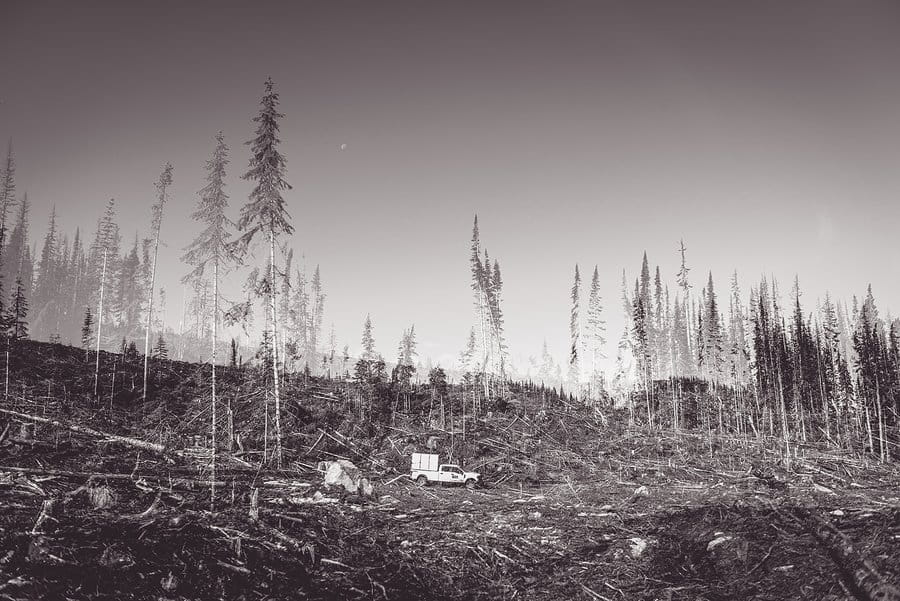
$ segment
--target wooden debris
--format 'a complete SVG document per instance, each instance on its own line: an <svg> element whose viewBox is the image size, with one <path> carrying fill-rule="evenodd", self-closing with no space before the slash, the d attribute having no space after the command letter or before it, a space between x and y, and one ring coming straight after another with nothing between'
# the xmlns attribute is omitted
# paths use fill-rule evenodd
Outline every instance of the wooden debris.
<svg viewBox="0 0 900 601"><path fill-rule="evenodd" d="M56 420L40 417L6 409L0 409L0 413L6 414L22 420L26 420L72 431L78 433L96 437L167 456L184 457L183 453L167 448L163 445L129 437L103 432L84 426L72 424L65 424Z"/></svg>

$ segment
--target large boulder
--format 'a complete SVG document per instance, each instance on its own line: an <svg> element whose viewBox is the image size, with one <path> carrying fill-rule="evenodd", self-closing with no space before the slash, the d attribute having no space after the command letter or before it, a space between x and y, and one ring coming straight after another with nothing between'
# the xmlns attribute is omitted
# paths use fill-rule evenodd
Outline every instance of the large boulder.
<svg viewBox="0 0 900 601"><path fill-rule="evenodd" d="M374 488L367 478L362 476L362 472L350 461L342 459L330 462L325 472L324 479L325 486L336 486L343 487L348 493L358 493L365 496L370 496L374 493Z"/></svg>

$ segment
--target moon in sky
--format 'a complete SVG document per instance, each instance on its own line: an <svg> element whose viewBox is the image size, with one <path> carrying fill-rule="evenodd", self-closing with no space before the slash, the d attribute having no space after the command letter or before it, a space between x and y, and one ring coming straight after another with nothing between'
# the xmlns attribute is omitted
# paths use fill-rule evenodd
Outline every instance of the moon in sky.
<svg viewBox="0 0 900 601"><path fill-rule="evenodd" d="M347 144L346 143L342 143L340 146L340 150L346 150L347 146Z"/></svg>

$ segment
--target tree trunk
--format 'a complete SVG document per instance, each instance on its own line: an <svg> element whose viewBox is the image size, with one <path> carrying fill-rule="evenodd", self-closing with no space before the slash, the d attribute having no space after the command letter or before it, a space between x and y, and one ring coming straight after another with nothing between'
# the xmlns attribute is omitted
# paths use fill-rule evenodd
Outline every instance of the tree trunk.
<svg viewBox="0 0 900 601"><path fill-rule="evenodd" d="M99 302L97 325L96 348L95 379L94 377L94 397L96 398L98 394L99 368L100 358L99 354L100 348L100 339L102 323L103 301L104 293L105 277L107 265L107 250L104 249L103 265L101 275L101 284Z"/></svg>
<svg viewBox="0 0 900 601"><path fill-rule="evenodd" d="M20 419L50 425L57 428L67 429L79 433L101 438L163 455L170 455L180 457L184 456L182 452L167 448L165 445L153 443L134 438L103 432L84 426L73 424L66 424L59 421L0 408L0 412Z"/></svg>
<svg viewBox="0 0 900 601"><path fill-rule="evenodd" d="M215 259L214 266L214 298L212 344L211 363L212 372L211 377L211 389L212 393L211 408L211 468L210 509L214 512L215 502L215 488L217 453L217 426L216 421L217 417L216 406L216 370L217 348L217 327L219 311L218 300L219 302L218 287L218 268L219 270L218 258Z"/></svg>
<svg viewBox="0 0 900 601"><path fill-rule="evenodd" d="M282 435L280 417L280 398L278 364L278 344L276 336L277 330L276 297L275 277L276 273L275 264L275 238L274 231L270 228L269 234L270 250L270 304L272 335L272 351L273 385L274 403L275 455L276 467L280 469L282 461Z"/></svg>
<svg viewBox="0 0 900 601"><path fill-rule="evenodd" d="M148 299L148 308L145 337L144 361L143 370L143 383L142 400L146 401L147 391L148 367L150 344L150 331L152 323L153 300L154 296L155 278L157 267L159 240L159 226L155 234L155 241L153 261L151 269L151 278Z"/></svg>
<svg viewBox="0 0 900 601"><path fill-rule="evenodd" d="M876 410L878 422L880 460L883 462L887 462L889 458L889 454L885 434L884 421L881 398L880 395L880 385L876 376Z"/></svg>
<svg viewBox="0 0 900 601"><path fill-rule="evenodd" d="M778 375L778 393L781 417L781 423L782 435L785 452L785 467L789 472L791 468L791 454L786 405L784 400L783 385L780 368L777 373Z"/></svg>
<svg viewBox="0 0 900 601"><path fill-rule="evenodd" d="M479 283L479 317L483 349L482 374L485 399L489 398L489 383L488 379L487 368L489 353L487 341L484 310L485 312L485 295L480 282Z"/></svg>

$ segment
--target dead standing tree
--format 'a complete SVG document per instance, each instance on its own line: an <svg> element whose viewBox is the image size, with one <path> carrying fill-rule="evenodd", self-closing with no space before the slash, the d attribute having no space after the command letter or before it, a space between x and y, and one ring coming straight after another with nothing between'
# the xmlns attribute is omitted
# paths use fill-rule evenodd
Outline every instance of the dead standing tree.
<svg viewBox="0 0 900 601"><path fill-rule="evenodd" d="M151 228L154 241L154 252L151 266L150 283L148 293L148 304L145 337L142 399L146 400L147 391L148 365L150 350L150 333L152 322L153 301L162 216L165 203L168 198L168 189L172 184L172 165L167 163L164 168L157 183L155 184L158 194L157 202L152 206L152 224Z"/></svg>

